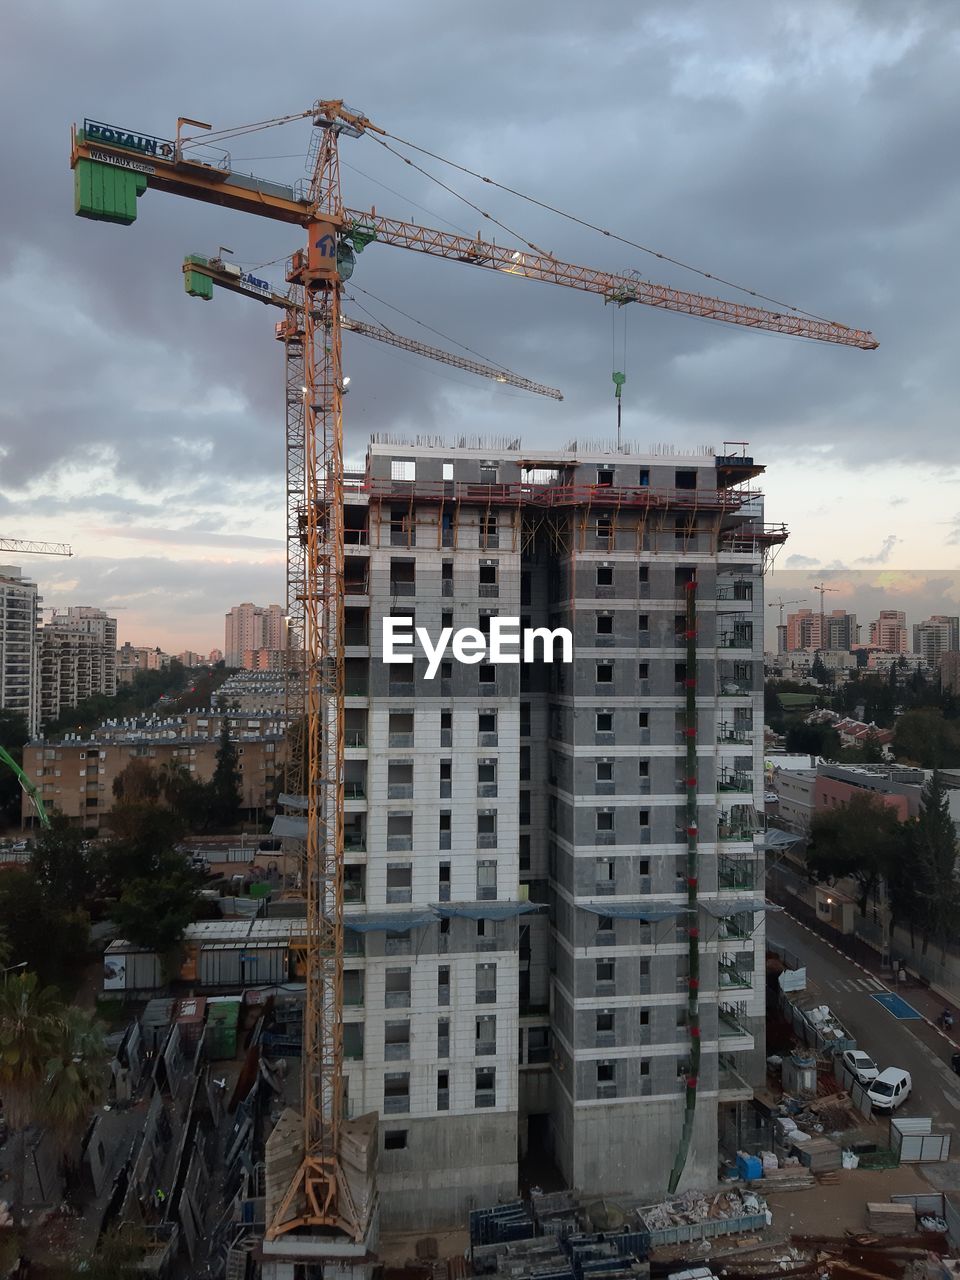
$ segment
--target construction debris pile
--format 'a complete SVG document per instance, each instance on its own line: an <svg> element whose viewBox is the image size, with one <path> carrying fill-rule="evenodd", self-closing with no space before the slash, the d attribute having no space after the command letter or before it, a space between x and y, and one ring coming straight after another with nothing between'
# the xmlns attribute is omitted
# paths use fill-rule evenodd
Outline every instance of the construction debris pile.
<svg viewBox="0 0 960 1280"><path fill-rule="evenodd" d="M653 1248L765 1229L771 1218L763 1200L753 1192L731 1189L713 1193L689 1192L670 1201L647 1206L622 1199L582 1201L571 1191L546 1194L534 1192L530 1199L476 1211L470 1214L471 1258L475 1274L496 1276L500 1280L583 1280L586 1276L602 1275L605 1280L639 1280L647 1275L646 1259Z"/></svg>
<svg viewBox="0 0 960 1280"><path fill-rule="evenodd" d="M942 1240L914 1234L881 1238L875 1234L841 1238L793 1235L788 1243L744 1254L712 1255L711 1274L724 1276L724 1280L767 1280L771 1277L795 1277L799 1280L915 1280L948 1280L957 1273L951 1260L941 1256Z"/></svg>

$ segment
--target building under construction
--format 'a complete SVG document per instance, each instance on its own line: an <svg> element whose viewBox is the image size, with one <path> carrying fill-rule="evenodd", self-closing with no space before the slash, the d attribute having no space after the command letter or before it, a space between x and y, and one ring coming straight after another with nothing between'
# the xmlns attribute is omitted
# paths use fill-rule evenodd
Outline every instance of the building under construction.
<svg viewBox="0 0 960 1280"><path fill-rule="evenodd" d="M763 1071L763 862L753 843L762 788L762 574L765 555L786 533L764 523L762 497L750 484L764 470L741 451L640 454L575 443L557 452L525 452L519 443L404 444L385 439L370 445L365 473L345 482L345 876L344 1069L348 1116L380 1113L379 1189L383 1226L425 1228L464 1222L469 1209L516 1195L519 1155L531 1146L551 1155L569 1184L587 1192L661 1196L669 1187L712 1184L716 1175L719 1110L747 1098ZM406 662L384 662L383 623L389 616L412 619L435 640L444 628L490 630L492 617L519 618L523 628L569 628L574 661L466 665L447 652L432 680L419 645Z"/></svg>

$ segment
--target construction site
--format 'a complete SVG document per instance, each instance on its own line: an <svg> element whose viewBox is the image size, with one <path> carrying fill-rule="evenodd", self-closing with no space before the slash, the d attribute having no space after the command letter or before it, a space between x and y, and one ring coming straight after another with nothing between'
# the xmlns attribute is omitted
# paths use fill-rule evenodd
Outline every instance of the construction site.
<svg viewBox="0 0 960 1280"><path fill-rule="evenodd" d="M104 988L131 1003L131 1020L114 1045L112 1107L83 1139L84 1230L93 1236L130 1223L147 1243L141 1270L242 1280L365 1280L381 1269L415 1280L458 1280L470 1274L525 1280L662 1275L723 1276L942 1276L960 1221L948 1195L860 1185L868 1170L806 1160L784 1126L758 1129L756 1101L769 1086L763 758L763 573L788 531L765 511L761 463L742 440L696 449L637 445L623 436L618 372L616 439L530 447L505 423L499 437L375 435L360 466L345 466L343 331L558 401L561 391L500 367L452 354L343 313L346 282L386 245L589 294L616 309L633 303L745 328L870 351L874 335L792 309L770 310L560 261L526 241L509 247L345 207L340 174L341 142L404 143L340 100L321 100L296 116L223 130L181 117L170 139L86 119L71 132L76 214L126 226L152 215L150 190L301 228L307 242L291 252L281 286L215 255L183 258L185 293L208 303L219 289L271 307L284 370L276 436L285 456L288 661L285 677L286 782L272 834L284 843L268 885L221 899L222 920L191 925L185 960L170 989L155 955L114 938L106 952ZM285 185L237 172L226 149L233 138L296 119L312 125L307 181ZM854 1234L791 1228L789 1201L849 1176L863 1210ZM387 660L383 636L398 621L431 637L472 636L430 664L420 648ZM541 655L491 660L491 637L508 622L542 638ZM558 630L571 635L570 658L549 651ZM37 1150L35 1203L49 1203Z"/></svg>

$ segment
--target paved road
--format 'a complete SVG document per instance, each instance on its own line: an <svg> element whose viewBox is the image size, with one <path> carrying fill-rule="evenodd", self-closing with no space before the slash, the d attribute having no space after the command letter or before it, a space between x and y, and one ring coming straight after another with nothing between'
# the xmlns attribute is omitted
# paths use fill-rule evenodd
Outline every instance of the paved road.
<svg viewBox="0 0 960 1280"><path fill-rule="evenodd" d="M785 913L768 916L768 937L798 955L807 968L807 989L822 1003L829 1005L856 1039L858 1046L876 1060L881 1069L895 1065L911 1072L914 1092L897 1114L933 1117L935 1131L960 1132L960 1079L948 1066L953 1047L937 1029L924 1020L899 1021L870 996L893 988L878 977L868 973ZM911 1004L915 993L918 997L915 1007L926 1013L929 999L899 986L895 992Z"/></svg>

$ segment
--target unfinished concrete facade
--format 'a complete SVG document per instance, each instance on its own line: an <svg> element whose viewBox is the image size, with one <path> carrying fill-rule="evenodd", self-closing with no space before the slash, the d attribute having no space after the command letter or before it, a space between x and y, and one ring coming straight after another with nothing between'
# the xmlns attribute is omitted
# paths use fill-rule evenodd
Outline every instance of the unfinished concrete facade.
<svg viewBox="0 0 960 1280"><path fill-rule="evenodd" d="M763 1073L763 864L752 842L762 791L762 572L765 550L785 535L764 525L761 498L744 486L763 469L744 456L649 456L576 447L556 453L384 442L370 445L365 476L348 477L346 527L346 913L345 1048L349 1114L381 1114L380 1188L385 1226L435 1227L516 1192L518 1152L543 1141L570 1184L588 1192L662 1193L679 1140L690 1057L686 742L695 734L702 1057L692 1143L682 1186L714 1179L719 1107L750 1096L749 1079ZM465 665L447 651L433 680L418 645L409 664L383 662L382 623L388 615L411 618L435 640L444 628L489 630L492 615L520 618L522 627L568 628L574 637L573 662ZM688 672L684 612L690 578L696 581L696 662ZM697 681L694 724L683 719L688 679Z"/></svg>

